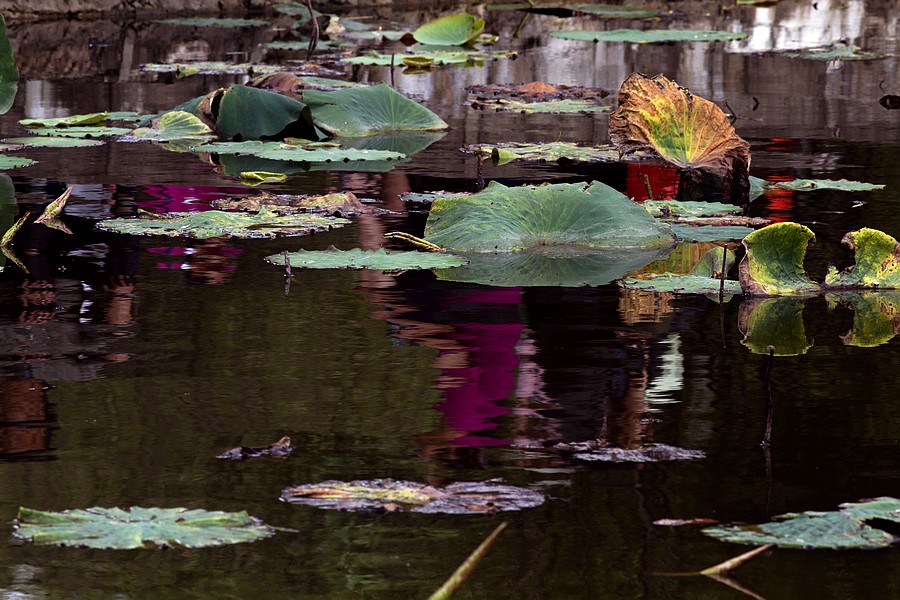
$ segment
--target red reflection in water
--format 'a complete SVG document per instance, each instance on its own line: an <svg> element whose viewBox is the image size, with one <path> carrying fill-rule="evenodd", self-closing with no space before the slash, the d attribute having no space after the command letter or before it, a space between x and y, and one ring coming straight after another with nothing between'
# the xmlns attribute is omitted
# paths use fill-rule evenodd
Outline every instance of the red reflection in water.
<svg viewBox="0 0 900 600"><path fill-rule="evenodd" d="M672 198L677 194L678 180L678 174L676 168L662 164L649 164L628 162L626 166L627 170L625 195L639 202L649 199L644 176L648 178L653 195L655 199L664 198Z"/></svg>
<svg viewBox="0 0 900 600"><path fill-rule="evenodd" d="M793 221L791 214L794 206L794 192L790 190L778 188L774 188L767 191L764 197L768 211L767 217L773 221L778 222ZM785 182L794 180L793 176L771 175L766 178L767 182L774 183Z"/></svg>

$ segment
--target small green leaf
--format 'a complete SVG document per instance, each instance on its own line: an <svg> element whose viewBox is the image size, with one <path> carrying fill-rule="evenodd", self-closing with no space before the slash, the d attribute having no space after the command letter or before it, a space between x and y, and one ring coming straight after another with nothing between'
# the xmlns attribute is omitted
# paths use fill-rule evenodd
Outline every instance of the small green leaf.
<svg viewBox="0 0 900 600"><path fill-rule="evenodd" d="M108 119L110 113L106 112L93 113L54 118L32 119L25 119L19 120L19 124L29 127L65 127L89 125L94 125Z"/></svg>
<svg viewBox="0 0 900 600"><path fill-rule="evenodd" d="M646 43L681 42L707 42L740 40L746 38L748 34L722 31L665 29L644 31L632 29L621 29L609 31L594 31L586 30L551 32L549 36L563 39L583 41L606 42Z"/></svg>
<svg viewBox="0 0 900 600"><path fill-rule="evenodd" d="M784 189L796 191L829 190L854 191L867 191L884 189L885 185L881 184L874 184L843 179L837 180L815 179L797 179L792 181L780 182L767 182L767 189Z"/></svg>
<svg viewBox="0 0 900 600"><path fill-rule="evenodd" d="M320 269L365 269L398 270L449 268L458 267L467 263L465 258L448 254L429 252L391 252L381 249L374 251L357 249L342 251L332 247L325 251L308 251L302 250L287 254L292 267ZM285 265L284 254L275 254L265 259L273 264Z"/></svg>
<svg viewBox="0 0 900 600"><path fill-rule="evenodd" d="M0 170L12 169L30 166L36 163L35 161L29 158L5 155L7 154L0 153Z"/></svg>
<svg viewBox="0 0 900 600"><path fill-rule="evenodd" d="M622 281L622 287L629 289L640 289L658 292L685 294L717 295L722 288L720 279L706 276L690 275L682 275L667 273L651 275L648 279L641 279L627 278ZM731 296L741 294L740 282L734 280L726 279L724 286L724 294Z"/></svg>
<svg viewBox="0 0 900 600"><path fill-rule="evenodd" d="M97 507L57 512L46 512L21 507L15 523L14 536L43 545L56 545L108 549L135 549L155 546L197 548L255 541L274 535L275 530L244 512L234 513L181 508L149 508L133 507L126 509Z"/></svg>
<svg viewBox="0 0 900 600"><path fill-rule="evenodd" d="M695 218L700 217L708 217L737 214L741 212L741 207L731 204L716 202L694 201L660 200L646 200L641 204L653 217L668 219L687 217Z"/></svg>
<svg viewBox="0 0 900 600"><path fill-rule="evenodd" d="M274 183L286 181L289 175L282 173L276 173L261 171L253 171L251 172L241 172L240 175L241 182L246 185L253 186L259 185L263 183Z"/></svg>
<svg viewBox="0 0 900 600"><path fill-rule="evenodd" d="M501 166L516 160L521 160L529 162L539 162L569 160L575 162L613 162L619 160L619 152L613 145L591 146L580 146L576 143L566 142L555 142L543 144L511 143L493 145L489 144L475 144L464 147L467 152L480 153L491 156L492 163L496 166Z"/></svg>
<svg viewBox="0 0 900 600"><path fill-rule="evenodd" d="M176 110L167 112L152 121L151 128L144 127L136 129L131 133L134 137L164 142L186 139L196 139L198 144L211 137L212 131L205 123L191 113Z"/></svg>
<svg viewBox="0 0 900 600"><path fill-rule="evenodd" d="M739 320L739 328L745 336L741 343L756 354L769 354L772 347L776 356L794 356L803 354L812 346L805 333L803 318L804 299L795 297L782 297L780 298L758 298L747 300L740 305Z"/></svg>
<svg viewBox="0 0 900 600"><path fill-rule="evenodd" d="M466 13L460 13L453 15L445 16L432 21L421 26L413 32L413 36L417 42L426 44L441 45L464 45L478 37L484 29L486 23L482 19Z"/></svg>
<svg viewBox="0 0 900 600"><path fill-rule="evenodd" d="M825 288L871 288L894 289L900 287L900 246L893 237L875 229L865 228L845 234L841 242L854 250L856 264L839 273L833 265L829 269L825 281Z"/></svg>
<svg viewBox="0 0 900 600"><path fill-rule="evenodd" d="M744 238L742 242L746 250L746 254L740 265L740 281L745 294L767 296L791 295L812 293L820 291L820 286L808 278L804 270L803 263L808 245L816 237L808 227L792 222L785 222L771 225L755 231Z"/></svg>

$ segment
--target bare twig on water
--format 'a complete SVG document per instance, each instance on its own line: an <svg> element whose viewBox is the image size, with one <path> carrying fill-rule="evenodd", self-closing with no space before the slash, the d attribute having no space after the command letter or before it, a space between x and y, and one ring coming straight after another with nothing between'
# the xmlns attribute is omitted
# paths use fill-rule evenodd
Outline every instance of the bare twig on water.
<svg viewBox="0 0 900 600"><path fill-rule="evenodd" d="M652 190L650 182L649 175L645 173L643 175L643 180L645 185L649 201L654 199Z"/></svg>
<svg viewBox="0 0 900 600"><path fill-rule="evenodd" d="M774 359L774 355L776 350L774 346L770 345L768 347L769 354L764 374L764 384L766 389L767 401L767 413L766 426L763 439L761 445L766 448L770 445L773 426L773 422L774 402L771 387L771 376Z"/></svg>
<svg viewBox="0 0 900 600"><path fill-rule="evenodd" d="M775 546L774 544L768 544L755 548L747 552L706 569L701 570L700 574L708 576L722 575L734 570L758 555Z"/></svg>
<svg viewBox="0 0 900 600"><path fill-rule="evenodd" d="M470 575L479 562L487 552L497 537L506 527L507 523L503 522L476 548L439 589L430 596L428 600L448 600L457 591Z"/></svg>
<svg viewBox="0 0 900 600"><path fill-rule="evenodd" d="M306 0L306 5L308 9L312 26L311 38L308 49L306 60L311 61L317 45L320 35L320 28L312 4L312 0Z"/></svg>
<svg viewBox="0 0 900 600"><path fill-rule="evenodd" d="M429 252L439 252L443 250L443 248L426 240L405 232L387 232L383 236L388 239L397 239L402 240L416 247Z"/></svg>

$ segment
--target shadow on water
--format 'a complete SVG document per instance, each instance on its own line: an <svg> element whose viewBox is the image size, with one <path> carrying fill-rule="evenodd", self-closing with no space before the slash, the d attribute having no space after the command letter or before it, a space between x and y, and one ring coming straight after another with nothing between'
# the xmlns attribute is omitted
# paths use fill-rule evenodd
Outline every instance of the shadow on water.
<svg viewBox="0 0 900 600"><path fill-rule="evenodd" d="M446 136L387 173L309 171L265 188L273 193L353 192L393 212L360 217L346 228L304 238L244 241L142 238L101 233L92 228L96 219L150 212L205 210L218 197L248 194L247 189L191 154L169 153L154 145L113 143L77 150L33 149L36 166L8 171L0 186L0 224L27 210L36 215L68 186L75 187L64 217L72 236L28 222L14 245L27 273L7 262L0 276L0 520L10 523L21 505L47 510L96 506L182 506L247 511L271 524L296 529L265 541L207 550L127 552L52 548L9 541L0 548L0 595L12 597L247 598L266 592L326 598L426 598L497 524L489 516L337 513L278 502L283 487L332 479L398 478L433 484L498 478L548 494L543 506L503 517L511 523L459 597L498 598L734 598L739 593L714 581L655 575L706 568L743 550L701 535L697 528L656 527L656 519L704 517L757 523L787 511L832 510L841 502L900 493L896 446L900 428L895 382L900 362L891 300L810 298L788 308L626 290L610 285L593 288L493 287L438 280L434 274L298 270L286 295L282 271L261 259L286 249L381 248L386 230L421 234L426 214L398 199L401 191L475 191L479 174L474 158L458 150L466 144L554 140L607 144L607 115L522 115L473 110L464 103L466 85L539 81L614 89L632 72L662 73L735 113L737 132L752 143L753 173L770 181L811 177L881 182L886 190L856 194L831 191L770 193L751 204L750 214L808 224L819 240L809 251L807 270L821 280L827 263L848 264L843 233L869 225L898 236L900 127L878 98L900 89L896 58L843 63L795 60L765 52L844 40L872 51L899 54L893 1L782 0L773 6L723 6L714 2L676 2L665 24L748 32L746 40L711 44L590 44L547 37L549 30L648 27L647 23L542 16L484 10L489 29L521 54L514 60L410 74L379 67L336 67L356 81L393 81L397 89L422 101L452 125ZM22 77L14 107L0 119L0 137L23 135L17 120L107 110L153 113L246 77L197 75L181 79L139 71L142 63L193 60L302 61L301 54L267 54L264 43L288 37L292 18L280 15L276 27L235 30L172 26L146 19L10 21L8 28ZM897 552L779 551L744 566L736 578L762 598L900 598ZM638 197L646 173L660 192L675 190L668 171L631 165L483 164L483 176L506 183L599 180ZM601 438L626 449L654 442L705 452L705 459L651 463L585 463L556 450L553 445ZM456 8L400 2L339 12L415 24ZM237 445L264 446L288 434L296 449L289 458L219 461L214 456ZM760 448L771 407L771 444Z"/></svg>

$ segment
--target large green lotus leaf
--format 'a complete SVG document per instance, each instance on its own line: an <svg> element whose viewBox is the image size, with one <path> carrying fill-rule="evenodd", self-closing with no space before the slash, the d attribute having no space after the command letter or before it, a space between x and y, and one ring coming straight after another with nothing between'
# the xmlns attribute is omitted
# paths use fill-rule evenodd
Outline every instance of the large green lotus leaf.
<svg viewBox="0 0 900 600"><path fill-rule="evenodd" d="M861 347L875 347L886 343L895 337L900 330L900 291L888 291L886 292L844 292L827 295L830 307L838 303L851 307L854 313L852 329L840 337L845 345Z"/></svg>
<svg viewBox="0 0 900 600"><path fill-rule="evenodd" d="M889 497L881 497L857 503L842 504L840 511L808 511L800 513L790 513L776 517L776 521L758 525L717 526L704 529L704 533L723 541L754 545L774 544L780 547L810 549L871 549L887 547L897 542L897 538L888 531L877 528L877 521L900 523L900 500Z"/></svg>
<svg viewBox="0 0 900 600"><path fill-rule="evenodd" d="M387 85L382 83L373 86L326 92L308 90L303 92L303 99L312 111L312 117L319 128L338 136L363 136L404 131L426 131L447 129L447 124L432 111L397 92Z"/></svg>
<svg viewBox="0 0 900 600"><path fill-rule="evenodd" d="M856 46L846 44L842 42L837 42L828 46L796 52L786 52L781 54L789 58L796 58L812 60L833 61L856 60L868 60L883 59L889 57L890 55L867 52Z"/></svg>
<svg viewBox="0 0 900 600"><path fill-rule="evenodd" d="M219 135L232 139L249 140L257 140L276 137L290 127L299 130L294 135L311 139L319 139L314 130L310 110L308 106L290 97L266 90L240 85L231 85L222 96L216 121L216 130Z"/></svg>
<svg viewBox="0 0 900 600"><path fill-rule="evenodd" d="M312 214L280 215L261 209L257 214L235 213L212 210L191 213L171 213L145 218L111 219L99 222L96 228L107 231L137 235L154 235L200 239L215 237L260 238L307 235L340 227L350 223L347 219Z"/></svg>
<svg viewBox="0 0 900 600"><path fill-rule="evenodd" d="M803 265L808 243L816 238L809 228L793 222L785 222L771 225L755 231L744 238L742 242L747 252L741 263L739 271L741 284L745 294L751 295L772 296L803 294L819 292L821 287L806 275Z"/></svg>
<svg viewBox="0 0 900 600"><path fill-rule="evenodd" d="M341 163L351 161L393 161L405 158L405 154L383 150L374 150L334 147L322 147L311 145L295 145L276 142L248 141L244 142L216 142L195 146L193 151L220 154L250 155L269 160L314 163ZM284 172L277 169L255 169L245 168L244 171L259 170L268 170L278 172Z"/></svg>
<svg viewBox="0 0 900 600"><path fill-rule="evenodd" d="M109 118L110 113L106 112L72 115L64 117L47 118L25 119L19 120L19 124L29 127L67 127L87 125L95 125Z"/></svg>
<svg viewBox="0 0 900 600"><path fill-rule="evenodd" d="M670 228L652 217L640 206L615 189L601 183L507 187L493 181L484 191L465 197L440 198L435 200L426 223L425 239L442 247L459 252L513 252L545 246L568 245L595 248L657 247L672 244L673 236Z"/></svg>
<svg viewBox="0 0 900 600"><path fill-rule="evenodd" d="M678 224L673 224L672 229L675 234L680 240L698 242L705 242L735 240L740 240L757 230L748 227L733 225L719 225L697 226Z"/></svg>
<svg viewBox="0 0 900 600"><path fill-rule="evenodd" d="M302 250L287 254L292 267L303 268L326 269L340 268L345 269L365 269L398 270L448 268L459 267L467 263L465 258L449 254L417 251L401 252L391 252L381 249L375 251L356 249L344 251L332 247L325 251L308 251ZM284 266L284 254L275 254L265 259L273 264Z"/></svg>
<svg viewBox="0 0 900 600"><path fill-rule="evenodd" d="M621 29L609 31L592 31L586 30L551 32L549 36L564 39L581 41L608 42L645 43L680 42L707 42L740 40L747 37L747 33L735 33L724 31L696 30L650 30Z"/></svg>
<svg viewBox="0 0 900 600"><path fill-rule="evenodd" d="M900 287L900 246L893 237L875 229L864 228L846 234L841 241L855 252L855 264L841 272L837 271L832 265L826 275L825 288L871 288L894 289Z"/></svg>
<svg viewBox="0 0 900 600"><path fill-rule="evenodd" d="M206 124L193 114L183 111L168 111L152 121L152 126L138 128L133 131L132 135L139 138L165 142L184 139L194 139L198 143L210 138L213 131Z"/></svg>
<svg viewBox="0 0 900 600"><path fill-rule="evenodd" d="M747 300L741 305L739 315L739 327L745 336L741 343L756 354L770 354L770 348L774 348L774 356L793 356L803 354L812 346L805 333L803 318L804 299L796 297L782 297L778 298L758 298Z"/></svg>
<svg viewBox="0 0 900 600"><path fill-rule="evenodd" d="M475 283L500 287L539 286L568 287L602 286L621 278L628 273L666 255L669 247L608 249L602 250L557 246L510 253L478 253L468 254L469 264L458 268L437 270L438 279L457 282Z"/></svg>
<svg viewBox="0 0 900 600"><path fill-rule="evenodd" d="M86 147L103 145L105 143L101 140L66 137L36 136L28 136L30 137L10 138L2 140L3 142L16 145L35 148L39 147L58 148L67 148Z"/></svg>
<svg viewBox="0 0 900 600"><path fill-rule="evenodd" d="M93 138L107 136L122 136L132 133L132 129L120 127L88 126L77 126L79 127L55 128L35 128L29 131L30 135L37 136L61 137L82 138Z"/></svg>
<svg viewBox="0 0 900 600"><path fill-rule="evenodd" d="M392 152L404 155L408 157L425 149L445 136L446 132L397 132L356 138L342 137L340 141L345 148L354 148L360 150L372 150Z"/></svg>
<svg viewBox="0 0 900 600"><path fill-rule="evenodd" d="M227 28L256 27L267 26L271 24L269 21L258 19L224 18L172 18L158 21L158 22L171 25L178 25L198 27L214 27Z"/></svg>
<svg viewBox="0 0 900 600"><path fill-rule="evenodd" d="M413 36L417 42L428 44L451 45L463 45L477 38L484 29L485 23L483 19L466 13L460 13L441 17L421 26L413 32Z"/></svg>
<svg viewBox="0 0 900 600"><path fill-rule="evenodd" d="M515 3L489 4L486 9L490 11L503 10L517 10L536 13L566 14L583 13L605 18L643 19L658 16L664 9L652 6L639 6L596 4L592 3L578 4L548 3L530 3Z"/></svg>
<svg viewBox="0 0 900 600"><path fill-rule="evenodd" d="M15 156L11 156L0 153L0 170L11 169L25 167L35 164L34 160L28 158Z"/></svg>
<svg viewBox="0 0 900 600"><path fill-rule="evenodd" d="M181 508L149 508L133 507L126 509L97 507L57 512L47 512L21 507L15 522L14 536L43 545L75 546L104 549L133 549L153 547L177 547L198 548L256 541L274 535L275 530L244 512L233 513Z"/></svg>
<svg viewBox="0 0 900 600"><path fill-rule="evenodd" d="M14 57L11 44L8 38L5 21L1 13L0 15L0 115L5 114L11 107L14 101L17 91L17 87L19 79L19 74Z"/></svg>
<svg viewBox="0 0 900 600"><path fill-rule="evenodd" d="M520 510L540 505L544 502L544 495L531 489L498 484L491 482L458 482L439 488L414 482L389 479L374 479L376 480L343 482L333 480L284 488L280 499L293 504L302 504L325 509L352 511L369 511L383 509L389 505L396 511L405 510L412 512L466 514Z"/></svg>
<svg viewBox="0 0 900 600"><path fill-rule="evenodd" d="M745 174L750 164L749 144L737 134L723 111L713 103L690 93L687 89L661 75L651 77L633 72L622 85L618 94L618 108L609 118L609 134L611 142L625 154L645 150L654 151L667 161L682 169L700 169L726 178L736 169Z"/></svg>
<svg viewBox="0 0 900 600"><path fill-rule="evenodd" d="M742 211L741 207L731 204L716 202L690 201L664 200L646 200L642 204L652 216L659 218L670 219L685 217L709 217L736 214Z"/></svg>

